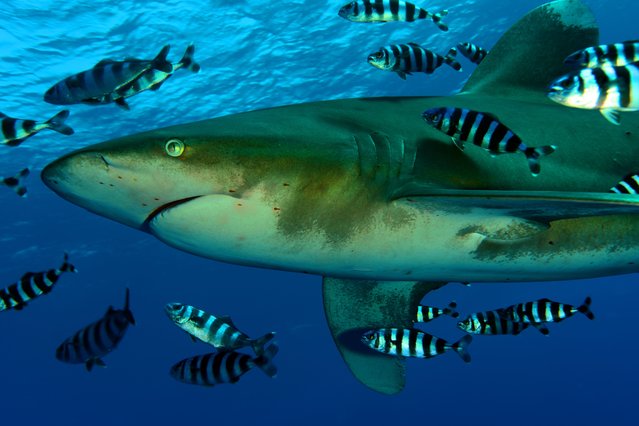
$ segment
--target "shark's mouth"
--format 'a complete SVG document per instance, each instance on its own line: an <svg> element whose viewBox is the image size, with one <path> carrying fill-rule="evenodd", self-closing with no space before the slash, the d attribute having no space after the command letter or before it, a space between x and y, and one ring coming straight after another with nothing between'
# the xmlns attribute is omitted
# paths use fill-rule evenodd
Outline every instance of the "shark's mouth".
<svg viewBox="0 0 639 426"><path fill-rule="evenodd" d="M201 197L201 195L197 195L172 201L168 203L161 205L152 211L147 217L143 223L141 229L149 232L150 228L150 223L157 217L164 212L169 210L175 207Z"/></svg>

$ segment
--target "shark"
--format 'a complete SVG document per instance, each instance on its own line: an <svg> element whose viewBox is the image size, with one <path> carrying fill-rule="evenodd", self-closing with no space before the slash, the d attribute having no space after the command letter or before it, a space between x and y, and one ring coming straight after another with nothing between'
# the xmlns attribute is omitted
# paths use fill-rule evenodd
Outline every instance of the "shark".
<svg viewBox="0 0 639 426"><path fill-rule="evenodd" d="M450 282L511 282L568 280L639 272L639 196L608 192L626 174L636 171L639 161L639 115L627 114L621 126L612 126L595 112L568 108L552 102L545 97L548 83L565 72L563 59L574 51L599 44L599 31L591 10L579 0L559 0L539 6L514 24L501 38L458 93L450 96L358 98L296 104L229 115L140 133L82 148L53 161L40 174L45 184L64 199L94 213L148 233L171 246L199 256L240 265L320 275L327 322L340 353L356 379L373 390L387 394L399 393L406 381L404 360L372 352L359 341L364 330L387 327L410 328L422 296ZM542 160L541 174L532 177L522 154L492 156L474 145L462 151L446 135L427 125L420 116L425 109L442 106L466 108L493 114L531 146L554 144L558 150Z"/></svg>

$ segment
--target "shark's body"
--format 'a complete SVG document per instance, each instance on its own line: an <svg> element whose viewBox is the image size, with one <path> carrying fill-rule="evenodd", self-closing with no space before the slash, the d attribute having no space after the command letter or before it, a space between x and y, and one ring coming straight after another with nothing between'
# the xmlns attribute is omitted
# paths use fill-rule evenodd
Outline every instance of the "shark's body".
<svg viewBox="0 0 639 426"><path fill-rule="evenodd" d="M629 195L606 194L621 177L637 169L639 154L639 116L628 115L621 127L609 125L594 112L569 109L545 99L545 86L551 78L562 73L563 58L574 51L598 43L598 32L591 13L579 0L561 0L534 10L508 31L474 73L461 94L452 97L355 99L304 104L244 113L142 133L82 149L57 160L43 171L43 180L61 196L89 210L153 234L170 245L195 254L227 262L319 274L325 277L324 292L327 317L340 351L359 380L376 390L394 394L403 387L403 368L397 360L365 351L358 343L361 328L409 327L422 294L446 281L513 281L573 279L639 271L639 199ZM511 154L494 158L475 146L460 152L448 137L422 122L421 111L436 106L455 106L493 113L529 145L556 144L557 152L542 160L542 173L532 178L523 156ZM180 156L167 155L165 144L175 138L186 146Z"/></svg>

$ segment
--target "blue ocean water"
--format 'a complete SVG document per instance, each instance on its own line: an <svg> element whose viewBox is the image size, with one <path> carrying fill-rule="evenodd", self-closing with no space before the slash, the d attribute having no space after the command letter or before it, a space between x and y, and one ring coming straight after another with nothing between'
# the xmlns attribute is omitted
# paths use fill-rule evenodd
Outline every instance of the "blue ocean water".
<svg viewBox="0 0 639 426"><path fill-rule="evenodd" d="M9 176L30 165L29 198L21 200L6 188L0 192L3 219L0 223L1 287L16 281L25 271L42 271L60 264L64 250L81 272L63 277L52 293L19 312L0 313L3 424L161 424L191 422L227 424L384 424L388 423L459 424L634 424L634 385L639 373L636 361L636 304L639 297L636 275L556 283L450 285L428 296L428 304L444 305L454 298L465 313L543 297L577 304L590 294L597 319L591 322L580 315L554 327L547 338L532 330L517 336L476 338L470 347L473 363L465 364L452 353L429 360L409 360L406 389L392 398L369 391L352 377L335 348L323 315L319 277L229 265L201 259L165 246L153 237L84 211L51 193L36 176L43 166L65 152L120 135L252 109L314 100L387 95L443 95L455 92L474 68L465 61L463 74L443 68L431 76L416 76L405 81L366 65L365 55L386 43L415 41L441 53L460 41L470 40L489 48L506 29L542 1L518 0L435 1L424 4L430 10L449 9L450 31L444 34L431 25L393 23L377 26L351 24L336 16L343 1L292 0L283 3L260 0L222 1L7 1L0 8L0 111L11 116L44 120L61 109L43 102L42 93L55 81L110 57L153 57L166 42L173 46L169 57L176 62L191 41L203 70L196 76L181 70L157 92L146 92L129 100L133 110L126 112L114 106L73 106L69 123L77 132L71 138L45 131L16 148L1 147L0 175ZM279 376L271 380L258 371L249 372L238 384L207 388L184 385L168 376L170 365L183 358L210 350L206 345L193 343L166 319L162 307L169 301L185 301L233 317L235 323L252 336L276 330L281 349L276 358ZM82 326L101 317L109 305L122 306L125 287L131 288L132 308L137 321L117 350L105 358L108 368L87 373L82 366L62 364L53 357L58 344ZM636 38L637 2L587 0L600 23L602 43ZM430 326L434 334L454 341L463 335L447 317Z"/></svg>

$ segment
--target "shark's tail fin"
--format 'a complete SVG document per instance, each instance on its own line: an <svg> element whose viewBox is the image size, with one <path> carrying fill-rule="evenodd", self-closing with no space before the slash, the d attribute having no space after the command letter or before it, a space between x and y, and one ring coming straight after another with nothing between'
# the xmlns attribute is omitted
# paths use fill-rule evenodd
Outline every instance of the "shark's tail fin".
<svg viewBox="0 0 639 426"><path fill-rule="evenodd" d="M200 65L195 61L194 56L195 48L194 44L190 44L187 48L182 58L179 62L180 68L185 68L192 72L196 73L200 71Z"/></svg>
<svg viewBox="0 0 639 426"><path fill-rule="evenodd" d="M595 318L593 313L591 312L590 307L590 306L592 302L591 297L588 296L582 305L578 307L578 311L583 314L589 319L592 320Z"/></svg>
<svg viewBox="0 0 639 426"><path fill-rule="evenodd" d="M11 177L0 179L0 183L2 183L14 190L19 197L25 197L27 193L27 189L24 183L24 181L31 171L27 167L15 175Z"/></svg>
<svg viewBox="0 0 639 426"><path fill-rule="evenodd" d="M530 170L533 176L537 176L540 172L540 165L539 158L552 154L556 150L556 146L552 145L548 145L535 148L529 147L524 150L524 153L526 156Z"/></svg>
<svg viewBox="0 0 639 426"><path fill-rule="evenodd" d="M461 339L457 342L451 345L452 349L461 357L464 362L468 363L471 361L471 357L467 350L468 345L472 342L472 335L466 335Z"/></svg>
<svg viewBox="0 0 639 426"><path fill-rule="evenodd" d="M442 11L432 14L432 20L439 29L443 31L448 31L449 28L447 24L446 24L442 21L442 17L447 15L448 14L448 10L440 10Z"/></svg>
<svg viewBox="0 0 639 426"><path fill-rule="evenodd" d="M69 110L63 110L58 113L45 122L46 127L50 129L65 135L70 135L74 134L74 130L69 126L65 124L65 120L69 117Z"/></svg>
<svg viewBox="0 0 639 426"><path fill-rule="evenodd" d="M263 350L262 354L254 359L255 365L259 367L265 374L272 378L277 375L277 367L272 363L273 357L278 353L279 348L276 342L274 342Z"/></svg>
<svg viewBox="0 0 639 426"><path fill-rule="evenodd" d="M455 70L458 71L462 71L462 67L460 63L456 60L457 51L458 50L454 47L449 50L449 51L445 57L444 55L444 62Z"/></svg>
<svg viewBox="0 0 639 426"><path fill-rule="evenodd" d="M265 351L265 345L276 336L274 332L270 332L259 338L252 341L252 346L255 353L258 357L263 355Z"/></svg>

